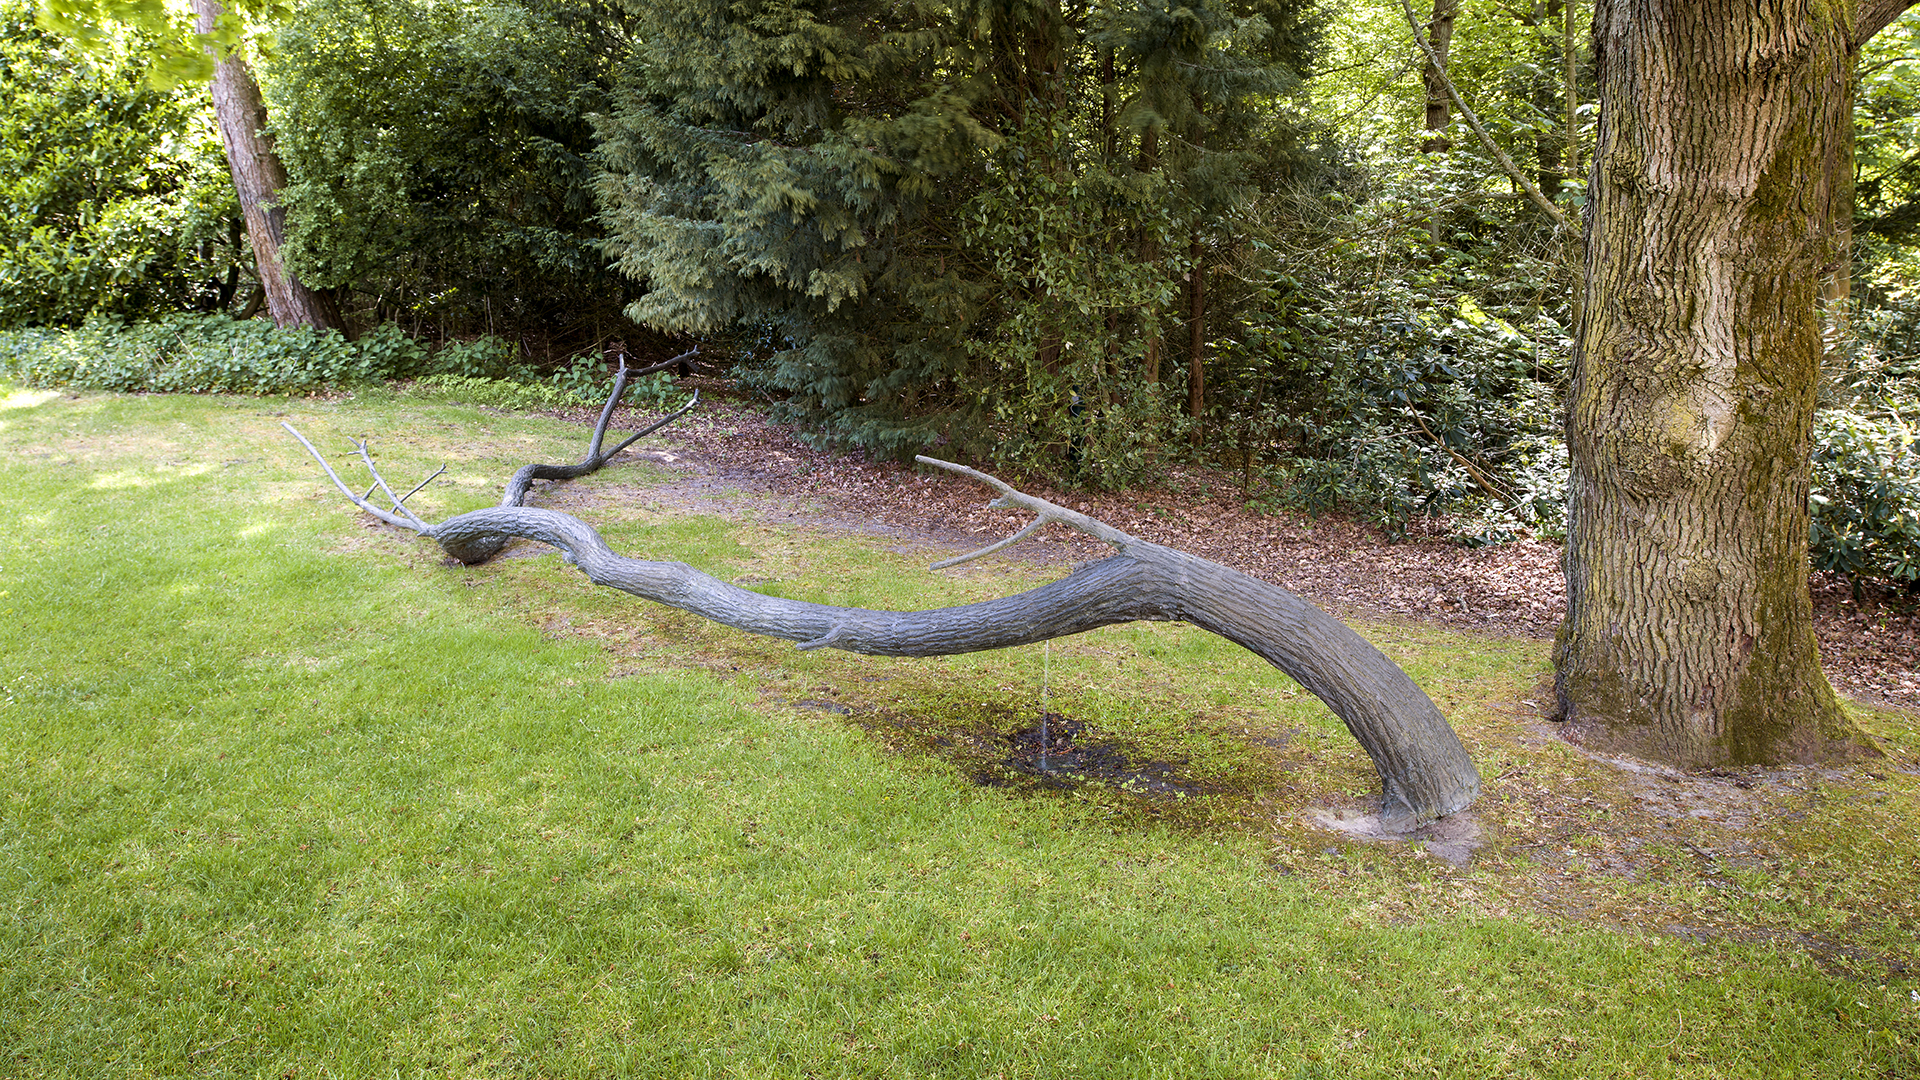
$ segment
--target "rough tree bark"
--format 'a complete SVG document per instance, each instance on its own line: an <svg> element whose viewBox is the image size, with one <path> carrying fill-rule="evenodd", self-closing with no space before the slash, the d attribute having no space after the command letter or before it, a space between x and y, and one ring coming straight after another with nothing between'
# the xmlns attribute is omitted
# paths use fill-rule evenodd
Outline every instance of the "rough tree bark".
<svg viewBox="0 0 1920 1080"><path fill-rule="evenodd" d="M281 327L304 326L345 330L344 320L330 295L308 288L285 268L279 253L285 239L285 211L277 203L278 194L287 185L287 175L266 131L267 113L263 97L238 47L217 63L211 87L215 113L254 256L269 316ZM197 33L210 34L223 9L218 0L190 0Z"/></svg>
<svg viewBox="0 0 1920 1080"><path fill-rule="evenodd" d="M1861 745L1818 666L1808 592L1809 437L1821 354L1817 288L1839 257L1846 207L1838 160L1850 146L1853 72L1858 47L1911 1L1816 6L1805 0L1598 0L1593 31L1602 107L1587 204L1585 309L1577 330L1567 425L1572 465L1566 569L1569 611L1555 650L1559 714L1582 742L1689 767L1818 759Z"/></svg>
<svg viewBox="0 0 1920 1080"><path fill-rule="evenodd" d="M625 351L619 353L619 367L607 401L597 420L586 454L580 462L570 465L531 463L518 469L505 486L500 507L522 506L535 480L555 481L577 479L597 471L641 438L664 427L693 409L700 402L697 390L686 405L632 434L611 449L603 449L606 430L616 407L634 378L677 367L683 371L699 350L695 349L638 370L628 369ZM491 541L473 541L463 554L462 561L470 565L487 561L511 543L513 537L502 535Z"/></svg>
<svg viewBox="0 0 1920 1080"><path fill-rule="evenodd" d="M490 559L512 538L550 544L594 582L753 633L795 641L804 649L830 647L871 655L936 656L1012 647L1135 620L1186 621L1252 650L1327 702L1369 754L1382 780L1381 826L1403 832L1468 807L1478 795L1480 778L1462 744L1428 696L1395 664L1345 625L1292 594L1215 563L1144 541L963 467L926 458L919 460L970 476L1002 492L995 505L1025 508L1039 515L1024 531L980 551L935 565L936 569L1005 548L1050 522L1065 524L1111 544L1119 553L1030 592L964 606L907 612L845 608L768 596L720 581L681 563L634 559L615 554L593 527L565 513L515 504L464 513L434 525L420 520L375 472L376 485L393 504L386 511L346 486L310 442L289 426L349 500L380 519L432 539L454 558L470 564ZM607 420L604 412L593 441L598 446Z"/></svg>
<svg viewBox="0 0 1920 1080"><path fill-rule="evenodd" d="M1421 39L1425 63L1422 70L1422 79L1426 92L1424 128L1428 134L1420 148L1426 154L1443 154L1451 149L1452 143L1445 133L1451 122L1452 99L1447 73L1451 39L1455 28L1458 0L1434 0L1431 15Z"/></svg>

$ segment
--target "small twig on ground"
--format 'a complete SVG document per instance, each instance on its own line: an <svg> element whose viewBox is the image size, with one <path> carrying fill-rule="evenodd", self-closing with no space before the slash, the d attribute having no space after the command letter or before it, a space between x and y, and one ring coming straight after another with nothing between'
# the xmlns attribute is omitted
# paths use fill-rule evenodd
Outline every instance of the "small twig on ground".
<svg viewBox="0 0 1920 1080"><path fill-rule="evenodd" d="M393 491L375 467L365 440L355 440L356 451L366 465L377 485L392 501L395 512L404 516L413 527L423 532L428 528L427 524L416 516Z"/></svg>
<svg viewBox="0 0 1920 1080"><path fill-rule="evenodd" d="M506 487L499 505L506 508L522 505L534 479L570 480L595 472L640 439L655 432L683 416L700 404L700 393L696 390L684 406L631 434L610 450L601 450L609 420L635 375L659 370L692 357L698 348L658 364L634 371L627 369L623 353L621 366L592 434L587 457L576 465L529 464L516 471ZM428 535L433 528L412 512L405 502L446 471L444 465L404 495L396 495L376 468L365 440L355 440L355 449L371 473L374 483L363 496L348 488L321 453L299 432L284 421L282 425L305 447L343 494L356 506L384 522ZM505 548L507 540L503 536L496 543L472 544L468 550L471 561L484 561ZM390 512L371 503L371 494L382 490L394 504Z"/></svg>
<svg viewBox="0 0 1920 1080"><path fill-rule="evenodd" d="M189 1057L197 1057L235 1041L250 1033L242 1031L227 1038L200 1048L191 1052Z"/></svg>
<svg viewBox="0 0 1920 1080"><path fill-rule="evenodd" d="M356 506L375 517L389 524L423 533L428 526L409 513L405 519L388 512L371 503L369 498L360 496L345 484L321 453L292 425L283 421L282 426L302 444L340 491ZM375 470L376 487L383 486ZM372 469L371 459L367 458L368 466Z"/></svg>
<svg viewBox="0 0 1920 1080"><path fill-rule="evenodd" d="M422 490L435 479L446 471L447 466L443 464L402 497L401 502Z"/></svg>
<svg viewBox="0 0 1920 1080"><path fill-rule="evenodd" d="M677 364L689 361L700 351L696 346L686 352L662 362L637 370L627 368L625 351L620 354L620 364L613 387L599 416L589 445L588 460L602 459L601 446L610 418L632 379L659 371ZM644 431L636 434L604 456L609 457L620 452L635 439L654 430L685 412L684 410ZM698 400L698 390L686 408L690 409Z"/></svg>

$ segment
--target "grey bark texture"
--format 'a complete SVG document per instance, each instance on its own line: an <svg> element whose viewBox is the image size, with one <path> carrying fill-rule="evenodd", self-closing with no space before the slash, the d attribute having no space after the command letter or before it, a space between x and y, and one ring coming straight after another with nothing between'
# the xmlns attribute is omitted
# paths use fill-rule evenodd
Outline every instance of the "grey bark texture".
<svg viewBox="0 0 1920 1080"><path fill-rule="evenodd" d="M1481 780L1464 747L1432 701L1400 668L1347 626L1292 594L1216 563L1134 538L1101 522L1018 491L973 470L923 457L921 461L969 475L1002 491L997 505L1032 509L1040 518L1017 536L942 566L1002 548L1049 521L1065 524L1113 545L1119 554L1077 570L1060 581L1017 595L968 605L919 611L884 611L840 607L763 595L714 578L680 562L649 561L621 556L587 523L558 511L512 505L467 512L434 525L419 520L380 482L395 507L384 511L349 489L306 440L290 428L356 506L434 540L455 560L482 562L515 538L551 545L596 584L611 587L751 633L794 641L804 648L831 647L869 655L939 656L1013 647L1130 621L1185 621L1226 638L1261 656L1326 702L1370 755L1382 782L1381 825L1402 832L1469 807L1478 795Z"/></svg>
<svg viewBox="0 0 1920 1080"><path fill-rule="evenodd" d="M580 462L570 465L532 463L518 469L506 485L500 507L522 506L535 480L559 481L577 479L597 471L639 439L656 431L682 416L698 404L699 394L695 393L687 405L629 436L610 450L603 450L606 431L613 413L633 379L689 362L699 351L697 347L683 354L638 370L629 370L625 352L620 353L618 370L613 387L598 419L586 454ZM468 545L460 561L471 565L486 562L511 543L512 537L503 535L492 542L477 541Z"/></svg>

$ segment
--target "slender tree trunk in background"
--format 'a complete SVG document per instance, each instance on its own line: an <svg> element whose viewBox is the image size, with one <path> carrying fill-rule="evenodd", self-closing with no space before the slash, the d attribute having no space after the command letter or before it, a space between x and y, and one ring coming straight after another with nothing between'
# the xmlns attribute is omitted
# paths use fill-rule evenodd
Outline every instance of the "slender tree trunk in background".
<svg viewBox="0 0 1920 1080"><path fill-rule="evenodd" d="M1822 284L1823 354L1837 358L1837 352L1850 331L1850 299L1855 167L1852 141L1848 140L1843 153L1835 156L1833 164L1835 175L1830 178L1837 202L1833 213L1836 231L1834 260Z"/></svg>
<svg viewBox="0 0 1920 1080"><path fill-rule="evenodd" d="M1578 122L1578 50L1576 33L1578 0L1561 0L1561 40L1563 127L1566 134L1564 146L1563 175L1570 179L1581 175L1580 136Z"/></svg>
<svg viewBox="0 0 1920 1080"><path fill-rule="evenodd" d="M1542 116L1553 115L1556 96L1565 90L1563 80L1554 73L1560 66L1564 56L1562 29L1566 22L1564 15L1570 4L1565 0L1545 0L1544 5L1534 8L1530 25L1538 36L1539 58L1538 74L1533 78L1533 105ZM1564 125L1557 130L1544 123L1535 134L1535 184L1548 199L1557 199L1563 184L1575 174L1565 170L1568 163L1567 144L1574 136L1574 128Z"/></svg>
<svg viewBox="0 0 1920 1080"><path fill-rule="evenodd" d="M1162 334L1156 330L1148 336L1144 365L1144 377L1149 385L1157 386L1161 380L1161 364ZM1151 172L1159 167L1158 132L1151 126L1142 131L1137 168L1141 172ZM1160 262L1161 254L1157 239L1149 233L1142 233L1139 245L1139 258L1142 266L1154 266ZM1149 313L1143 313L1143 322L1149 326L1158 325Z"/></svg>
<svg viewBox="0 0 1920 1080"><path fill-rule="evenodd" d="M1049 326L1044 331L1035 352L1035 363L1050 375L1058 374L1061 367L1064 339L1058 330Z"/></svg>
<svg viewBox="0 0 1920 1080"><path fill-rule="evenodd" d="M1578 0L1564 0L1562 11L1562 31L1563 125L1567 135L1564 147L1564 175L1570 179L1581 175L1581 141L1578 120L1579 89L1578 82L1578 49L1576 32ZM1584 265L1575 265L1572 298L1569 309L1569 326L1577 329L1583 323L1586 298ZM1571 263L1578 255L1570 252L1568 259ZM1573 238L1568 236L1567 240L1570 246Z"/></svg>
<svg viewBox="0 0 1920 1080"><path fill-rule="evenodd" d="M285 170L265 132L267 114L262 95L241 54L238 50L218 63L211 83L214 108L270 316L278 326L344 329L344 321L330 296L308 288L284 268L279 252L285 240L285 212L275 202L287 182ZM210 33L223 8L216 0L190 0L198 33Z"/></svg>
<svg viewBox="0 0 1920 1080"><path fill-rule="evenodd" d="M1446 82L1446 70L1459 0L1434 0L1427 36L1433 57L1423 62L1423 80L1426 90L1424 127L1429 134L1422 144L1422 152L1436 161L1451 149L1452 143L1445 133L1452 120L1452 105ZM1444 238L1442 220L1437 214L1428 218L1429 244L1435 248L1442 246Z"/></svg>
<svg viewBox="0 0 1920 1080"><path fill-rule="evenodd" d="M1100 136L1100 165L1111 173L1117 165L1118 135L1115 119L1117 86L1113 49L1101 49L1099 62L1101 99L1099 124ZM1108 382L1105 400L1112 404L1114 388L1112 377L1116 372L1118 355L1121 348L1119 310L1108 306L1104 319L1103 372ZM1123 240L1115 233L1112 208L1102 208L1102 253L1110 256L1119 254Z"/></svg>
<svg viewBox="0 0 1920 1080"><path fill-rule="evenodd" d="M1191 420L1190 444L1197 447L1202 442L1202 423L1205 401L1205 384L1204 361L1205 356L1206 276L1203 263L1204 249L1198 233L1190 237L1189 306L1189 350L1188 401Z"/></svg>
<svg viewBox="0 0 1920 1080"><path fill-rule="evenodd" d="M1842 231L1840 241L1842 253L1833 271L1823 282L1822 307L1824 321L1823 350L1825 354L1837 357L1840 347L1850 333L1850 296L1851 226Z"/></svg>
<svg viewBox="0 0 1920 1080"><path fill-rule="evenodd" d="M989 18L991 57L1000 114L1007 120L1002 129L1013 134L1024 133L1031 124L1044 132L1066 105L1064 67L1066 26L1057 0L1029 0L1023 3L992 5ZM1063 362L1064 335L1056 324L1042 326L1034 354L1034 365L1050 374L1058 374ZM1027 162L1028 169L1049 174L1056 182L1065 181L1067 163L1049 152L1047 159ZM1030 300L1044 304L1053 300L1044 289Z"/></svg>
<svg viewBox="0 0 1920 1080"><path fill-rule="evenodd" d="M233 258L229 263L224 280L219 284L218 291L217 310L223 312L229 311L238 291L240 272L240 259L243 222L237 218L228 218L228 243L233 252Z"/></svg>
<svg viewBox="0 0 1920 1080"><path fill-rule="evenodd" d="M1102 100L1100 114L1102 161L1109 169L1115 165L1119 150L1118 132L1115 122L1116 99L1118 92L1114 52L1109 48L1101 50L1100 71Z"/></svg>
<svg viewBox="0 0 1920 1080"><path fill-rule="evenodd" d="M1842 178L1852 136L1853 69L1858 45L1906 2L1869 16L1851 6L1812 11L1800 0L1598 0L1593 31L1602 105L1587 206L1586 304L1577 330L1567 425L1572 468L1566 565L1569 612L1554 650L1559 714L1580 742L1689 767L1821 759L1861 746L1818 665L1808 591L1809 441L1821 355L1819 281L1838 263L1848 203Z"/></svg>
<svg viewBox="0 0 1920 1080"><path fill-rule="evenodd" d="M1451 141L1443 133L1451 121L1451 102L1443 77L1446 68L1459 0L1434 0L1431 18L1428 24L1428 42L1438 63L1428 60L1423 65L1423 82L1426 88L1425 129L1430 133L1421 149L1427 153L1443 153L1451 149Z"/></svg>

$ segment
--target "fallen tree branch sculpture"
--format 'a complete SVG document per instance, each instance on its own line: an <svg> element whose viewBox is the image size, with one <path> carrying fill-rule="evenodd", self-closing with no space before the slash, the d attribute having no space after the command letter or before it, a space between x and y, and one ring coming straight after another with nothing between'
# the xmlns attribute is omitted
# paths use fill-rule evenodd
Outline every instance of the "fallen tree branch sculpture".
<svg viewBox="0 0 1920 1080"><path fill-rule="evenodd" d="M1013 647L1136 620L1186 621L1248 648L1328 703L1371 757L1382 782L1381 826L1403 832L1468 807L1478 795L1480 778L1466 750L1434 704L1401 669L1347 626L1292 594L1219 564L1140 539L963 466L922 456L920 462L966 475L1001 492L994 506L1023 508L1038 515L1035 523L1009 539L941 564L947 566L999 550L1049 522L1061 523L1115 547L1117 554L1026 593L962 606L919 611L884 611L839 607L763 595L711 577L683 563L633 559L615 553L593 527L566 513L509 503L429 524L416 517L376 474L376 487L393 499L393 510L383 510L345 485L316 449L289 426L349 500L380 519L432 539L449 555L468 565L486 560L515 538L551 545L592 581L754 634L796 641L802 649L829 647L870 655L937 656ZM600 428L588 459L597 459ZM356 447L372 468L363 442Z"/></svg>

